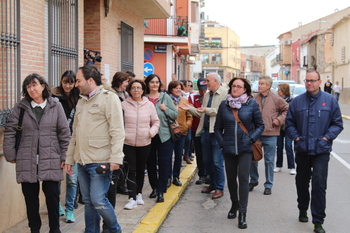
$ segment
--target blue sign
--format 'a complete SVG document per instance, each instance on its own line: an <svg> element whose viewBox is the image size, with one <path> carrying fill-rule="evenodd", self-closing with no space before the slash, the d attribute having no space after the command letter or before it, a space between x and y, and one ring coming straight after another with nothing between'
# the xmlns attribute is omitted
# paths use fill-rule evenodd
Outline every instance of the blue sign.
<svg viewBox="0 0 350 233"><path fill-rule="evenodd" d="M145 63L144 64L144 76L147 76L154 73L154 67L151 63L147 62Z"/></svg>
<svg viewBox="0 0 350 233"><path fill-rule="evenodd" d="M145 48L144 51L144 60L145 62L149 62L153 60L153 56L154 56L152 49L149 48Z"/></svg>

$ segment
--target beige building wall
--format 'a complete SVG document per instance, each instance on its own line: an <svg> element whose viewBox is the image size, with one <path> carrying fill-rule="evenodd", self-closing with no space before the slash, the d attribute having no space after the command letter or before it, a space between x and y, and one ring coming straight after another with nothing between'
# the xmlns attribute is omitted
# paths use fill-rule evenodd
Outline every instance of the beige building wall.
<svg viewBox="0 0 350 233"><path fill-rule="evenodd" d="M216 23L214 27L205 27L205 38L208 38L212 48L207 47L201 48L201 53L209 54L209 64L203 64L203 66L208 67L215 67L219 70L223 70L223 76L222 78L225 83L227 83L234 77L238 77L240 74L241 62L240 41L240 37L233 31L230 28L222 26ZM221 62L216 62L211 60L211 56L216 53L221 53ZM221 38L221 46L214 47L212 43L213 38Z"/></svg>

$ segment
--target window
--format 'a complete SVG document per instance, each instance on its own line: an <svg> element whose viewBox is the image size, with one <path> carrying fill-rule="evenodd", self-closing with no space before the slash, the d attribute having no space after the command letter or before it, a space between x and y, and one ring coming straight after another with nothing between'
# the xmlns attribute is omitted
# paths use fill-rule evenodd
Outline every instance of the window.
<svg viewBox="0 0 350 233"><path fill-rule="evenodd" d="M20 100L21 95L20 54L20 13L20 1L12 0L3 0L0 6L1 10L1 17L0 21L2 30L0 35L1 39L0 62L0 128L4 127L15 103Z"/></svg>
<svg viewBox="0 0 350 233"><path fill-rule="evenodd" d="M217 43L221 43L221 38L212 38L212 42Z"/></svg>
<svg viewBox="0 0 350 233"><path fill-rule="evenodd" d="M203 64L209 64L209 54L200 54L200 60L201 60Z"/></svg>
<svg viewBox="0 0 350 233"><path fill-rule="evenodd" d="M211 58L212 64L221 64L221 54L219 53L213 53L212 55L211 53Z"/></svg>
<svg viewBox="0 0 350 233"><path fill-rule="evenodd" d="M134 48L134 32L132 27L127 24L123 22L121 22L121 71L125 72L129 70L133 72L134 66L133 56Z"/></svg>
<svg viewBox="0 0 350 233"><path fill-rule="evenodd" d="M48 21L49 25L48 30L49 47L48 82L51 86L55 86L59 85L61 75L67 70L71 70L76 71L78 68L78 7L78 0L68 0L64 1L58 0L48 1Z"/></svg>

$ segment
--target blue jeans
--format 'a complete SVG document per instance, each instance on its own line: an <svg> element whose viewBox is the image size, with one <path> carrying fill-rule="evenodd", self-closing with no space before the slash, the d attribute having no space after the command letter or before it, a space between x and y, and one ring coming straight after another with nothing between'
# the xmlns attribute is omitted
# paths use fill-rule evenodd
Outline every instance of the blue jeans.
<svg viewBox="0 0 350 233"><path fill-rule="evenodd" d="M265 173L266 183L265 181L264 186L265 188L269 188L271 189L273 185L274 173L274 167L276 150L276 146L277 136L261 136L260 139L262 141L263 145L264 155ZM258 170L258 162L252 162L250 170L250 179L251 177L250 183L254 183L258 182L259 177Z"/></svg>
<svg viewBox="0 0 350 233"><path fill-rule="evenodd" d="M338 102L339 102L339 97L340 93L336 92L334 93L335 95L335 97Z"/></svg>
<svg viewBox="0 0 350 233"><path fill-rule="evenodd" d="M185 140L187 136L185 135L181 135L181 138L177 141L174 144L174 158L173 167L172 164L172 160L170 160L169 165L169 172L168 177L169 179L173 177L174 178L179 178L179 176L181 168L182 161L182 157L184 146Z"/></svg>
<svg viewBox="0 0 350 233"><path fill-rule="evenodd" d="M209 133L209 131L204 129L201 135L201 138L203 157L204 164L210 177L210 186L211 186L216 190L223 191L224 189L225 180L224 169L224 157L221 152L221 150L215 137L214 133Z"/></svg>
<svg viewBox="0 0 350 233"><path fill-rule="evenodd" d="M326 191L327 187L328 167L329 162L330 158L330 154L304 155L306 154L296 154L295 160L297 165L296 184L297 192L298 196L297 198L298 206L299 210L307 210L309 206L310 201L310 197L309 186L311 179L311 203L312 223L319 223L323 224L324 220L326 216L325 212L326 206Z"/></svg>
<svg viewBox="0 0 350 233"><path fill-rule="evenodd" d="M283 167L283 150L285 146L285 148L287 157L287 161L288 169L295 169L294 156L292 145L292 140L286 135L285 131L281 129L280 131L280 135L277 138L277 154L276 167Z"/></svg>
<svg viewBox="0 0 350 233"><path fill-rule="evenodd" d="M201 137L195 137L196 131L192 131L192 136L194 144L195 149L196 159L198 171L198 175L199 177L203 177L207 176L207 173L206 168L204 165L203 159L202 146L201 141Z"/></svg>
<svg viewBox="0 0 350 233"><path fill-rule="evenodd" d="M110 232L117 233L121 233L121 228L117 221L117 218L113 207L109 201L106 194L107 194L109 188L112 175L112 172L108 172L104 174L96 174L95 168L101 164L90 164L82 165L78 164L78 169L79 173L78 177L83 200L85 207L84 211L85 217L85 233L100 233L100 215L107 225Z"/></svg>
<svg viewBox="0 0 350 233"><path fill-rule="evenodd" d="M187 134L186 139L185 137L184 148L184 155L182 156L186 157L190 157L192 153L191 154L192 150L192 135L191 131L192 132L191 128L189 128Z"/></svg>
<svg viewBox="0 0 350 233"><path fill-rule="evenodd" d="M74 203L75 203L78 181L77 183L78 173L78 165L76 164L72 167L73 173L72 175L67 174L66 177L66 205L65 203L66 210L69 209L67 210L73 211L74 209Z"/></svg>

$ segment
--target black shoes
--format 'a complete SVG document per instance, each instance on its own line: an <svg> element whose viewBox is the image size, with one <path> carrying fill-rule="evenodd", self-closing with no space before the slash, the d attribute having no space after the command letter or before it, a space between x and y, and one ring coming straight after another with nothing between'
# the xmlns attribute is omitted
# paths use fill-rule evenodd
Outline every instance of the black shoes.
<svg viewBox="0 0 350 233"><path fill-rule="evenodd" d="M299 221L304 223L308 222L308 220L307 211L305 210L300 210L299 213Z"/></svg>
<svg viewBox="0 0 350 233"><path fill-rule="evenodd" d="M254 187L257 186L258 186L258 182L254 183L249 183L249 192L253 191Z"/></svg>
<svg viewBox="0 0 350 233"><path fill-rule="evenodd" d="M200 185L204 183L205 181L205 177L199 177L199 178L195 183L196 185Z"/></svg>
<svg viewBox="0 0 350 233"><path fill-rule="evenodd" d="M149 196L149 198L156 198L157 194L157 190L155 189L154 188Z"/></svg>
<svg viewBox="0 0 350 233"><path fill-rule="evenodd" d="M157 203L161 203L164 202L164 197L163 193L159 192L157 195L157 200L156 201Z"/></svg>
<svg viewBox="0 0 350 233"><path fill-rule="evenodd" d="M176 186L182 186L182 184L179 180L179 178L175 177L174 176L173 181L172 183Z"/></svg>
<svg viewBox="0 0 350 233"><path fill-rule="evenodd" d="M239 213L238 220L238 227L241 229L245 229L247 228L246 217L246 213Z"/></svg>
<svg viewBox="0 0 350 233"><path fill-rule="evenodd" d="M265 188L264 193L262 194L267 195L271 195L272 193L270 188Z"/></svg>
<svg viewBox="0 0 350 233"><path fill-rule="evenodd" d="M327 232L323 229L322 224L318 223L315 223L314 226L314 232L317 233L325 233Z"/></svg>
<svg viewBox="0 0 350 233"><path fill-rule="evenodd" d="M232 204L232 206L228 214L227 218L229 219L233 219L237 217L237 210L239 209L239 205L238 201L233 201Z"/></svg>
<svg viewBox="0 0 350 233"><path fill-rule="evenodd" d="M169 178L167 183L167 187L168 189L171 185L171 178Z"/></svg>

